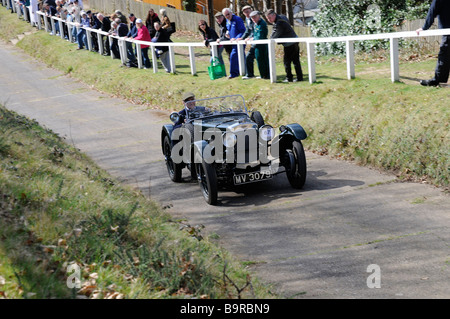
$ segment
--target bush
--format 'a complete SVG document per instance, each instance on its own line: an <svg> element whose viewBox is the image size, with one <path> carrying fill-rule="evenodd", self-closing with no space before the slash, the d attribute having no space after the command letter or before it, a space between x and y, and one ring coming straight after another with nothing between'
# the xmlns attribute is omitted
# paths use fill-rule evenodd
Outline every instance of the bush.
<svg viewBox="0 0 450 319"><path fill-rule="evenodd" d="M396 30L394 28L407 18L409 19L424 18L428 9L430 0L426 2L413 0L320 0L319 3L320 11L311 25L313 37L329 37L351 35L359 35L392 32ZM317 51L319 55L335 54L339 55L345 53L345 43L339 42L337 43L322 43L317 45ZM377 40L375 41L360 41L355 43L355 50L366 52L382 48L387 50L389 43L387 40Z"/></svg>

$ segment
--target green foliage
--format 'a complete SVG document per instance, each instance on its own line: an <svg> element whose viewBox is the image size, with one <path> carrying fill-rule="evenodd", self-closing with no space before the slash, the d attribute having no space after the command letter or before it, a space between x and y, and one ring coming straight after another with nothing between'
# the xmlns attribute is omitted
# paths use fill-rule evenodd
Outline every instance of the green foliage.
<svg viewBox="0 0 450 319"><path fill-rule="evenodd" d="M315 20L311 25L312 29L312 35L318 37L329 37L351 35L359 35L392 32L395 31L395 26L399 25L404 19L411 19L424 18L430 1L400 0L391 1L383 0L319 0L320 12L316 15ZM367 52L379 49L387 49L389 44L387 40L375 40L373 41L360 41L355 44L355 50ZM336 43L325 43L317 45L318 53L322 55L333 54L343 54L345 51L345 42Z"/></svg>
<svg viewBox="0 0 450 319"><path fill-rule="evenodd" d="M194 0L185 0L182 2L184 7L186 11L196 12L196 1Z"/></svg>

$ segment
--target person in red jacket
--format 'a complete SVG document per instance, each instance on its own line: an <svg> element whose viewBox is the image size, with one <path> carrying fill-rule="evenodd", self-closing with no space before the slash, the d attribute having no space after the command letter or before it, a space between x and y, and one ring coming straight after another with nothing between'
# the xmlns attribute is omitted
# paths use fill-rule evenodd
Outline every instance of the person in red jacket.
<svg viewBox="0 0 450 319"><path fill-rule="evenodd" d="M137 19L136 22L136 26L138 30L137 36L133 39L149 42L151 42L151 39L150 34L146 26L144 25L143 24L142 19ZM141 44L141 48L142 56L144 67L146 69L151 68L151 64L149 59L148 54L149 45L147 45Z"/></svg>

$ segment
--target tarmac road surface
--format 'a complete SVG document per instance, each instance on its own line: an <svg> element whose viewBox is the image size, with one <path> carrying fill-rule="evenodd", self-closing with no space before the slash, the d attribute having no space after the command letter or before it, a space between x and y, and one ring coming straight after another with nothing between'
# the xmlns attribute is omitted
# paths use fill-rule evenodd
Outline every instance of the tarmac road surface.
<svg viewBox="0 0 450 319"><path fill-rule="evenodd" d="M168 211L178 218L186 218L191 225L202 224L206 226L204 232L215 235L222 246L250 265L251 270L262 280L273 285L273 290L285 297L304 298L450 298L450 199L442 190L426 184L398 182L394 175L317 155L307 152L308 173L305 188L299 191L291 188L284 174L262 183L249 185L233 191L226 190L219 193L220 205L213 208L204 202L198 184L191 182L187 171L184 183L174 184L169 179L159 144L161 124L169 123L168 112L152 110L140 110L125 101L107 96L35 61L11 45L0 43L0 101L10 109L34 119L56 132L94 159L97 163L122 181L136 186L163 205L173 205Z"/></svg>

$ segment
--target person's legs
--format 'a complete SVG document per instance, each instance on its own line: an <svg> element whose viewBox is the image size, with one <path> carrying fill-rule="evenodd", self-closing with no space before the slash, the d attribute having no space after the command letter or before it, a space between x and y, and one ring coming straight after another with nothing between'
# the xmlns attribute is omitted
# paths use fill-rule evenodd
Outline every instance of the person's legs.
<svg viewBox="0 0 450 319"><path fill-rule="evenodd" d="M300 61L300 52L298 43L296 43L292 46L294 47L292 53L292 62L293 62L297 77L298 82L299 81L303 81L303 75L301 66Z"/></svg>
<svg viewBox="0 0 450 319"><path fill-rule="evenodd" d="M148 47L146 48L141 48L143 63L144 67L148 69L151 68L151 64L149 59L148 52L149 48Z"/></svg>
<svg viewBox="0 0 450 319"><path fill-rule="evenodd" d="M260 77L264 79L269 79L270 77L270 71L268 57L268 50L267 45L262 44L264 45L257 45L255 51L255 55L257 62L258 68L260 73Z"/></svg>
<svg viewBox="0 0 450 319"><path fill-rule="evenodd" d="M85 32L85 30L81 28L78 31L76 36L78 45L78 49L83 49L83 36Z"/></svg>
<svg viewBox="0 0 450 319"><path fill-rule="evenodd" d="M164 67L166 72L169 73L171 72L171 68L170 61L169 51L166 51L160 55L160 59Z"/></svg>
<svg viewBox="0 0 450 319"><path fill-rule="evenodd" d="M255 76L254 73L254 68L255 52L255 48L253 45L248 52L246 56L246 73L245 77L247 78L251 78Z"/></svg>
<svg viewBox="0 0 450 319"><path fill-rule="evenodd" d="M233 45L232 48L230 55L230 76L228 77L233 78L239 76L239 68L238 55L237 50L238 50L236 45Z"/></svg>
<svg viewBox="0 0 450 319"><path fill-rule="evenodd" d="M449 79L450 63L450 36L448 35L444 35L442 39L442 44L441 42L440 50L438 55L438 59L435 71L435 80L441 83L447 83L448 79Z"/></svg>
<svg viewBox="0 0 450 319"><path fill-rule="evenodd" d="M292 56L292 45L290 46L284 47L284 54L283 61L286 74L286 80L288 80L290 82L294 81L293 80L293 76L291 68Z"/></svg>

